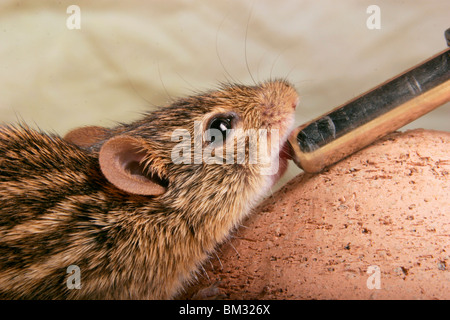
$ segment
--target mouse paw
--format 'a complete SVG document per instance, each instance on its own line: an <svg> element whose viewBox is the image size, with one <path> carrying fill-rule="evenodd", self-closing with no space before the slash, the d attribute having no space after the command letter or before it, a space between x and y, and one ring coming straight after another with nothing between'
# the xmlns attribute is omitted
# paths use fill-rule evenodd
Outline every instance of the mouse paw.
<svg viewBox="0 0 450 320"><path fill-rule="evenodd" d="M226 294L222 293L218 286L220 283L220 281L218 281L205 288L202 288L195 292L191 297L191 299L196 300L221 300L226 298Z"/></svg>

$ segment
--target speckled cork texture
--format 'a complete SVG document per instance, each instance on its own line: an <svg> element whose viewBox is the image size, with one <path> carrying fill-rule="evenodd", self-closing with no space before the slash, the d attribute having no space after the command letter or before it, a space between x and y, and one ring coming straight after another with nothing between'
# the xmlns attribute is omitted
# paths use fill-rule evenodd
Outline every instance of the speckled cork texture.
<svg viewBox="0 0 450 320"><path fill-rule="evenodd" d="M391 134L319 174L300 174L263 202L233 235L230 241L223 244L198 275L198 281L180 298L202 298L209 297L227 299L450 299L450 133L418 129L411 131Z"/></svg>

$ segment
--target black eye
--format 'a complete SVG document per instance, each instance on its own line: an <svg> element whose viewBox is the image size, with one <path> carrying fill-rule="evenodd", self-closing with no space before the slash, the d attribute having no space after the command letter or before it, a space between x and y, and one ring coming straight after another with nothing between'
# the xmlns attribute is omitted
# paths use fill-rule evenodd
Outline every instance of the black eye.
<svg viewBox="0 0 450 320"><path fill-rule="evenodd" d="M214 119L210 124L209 129L216 129L222 132L222 133L226 133L226 130L228 130L232 128L231 123L231 119L227 118L216 118L218 119Z"/></svg>
<svg viewBox="0 0 450 320"><path fill-rule="evenodd" d="M207 129L207 138L211 143L215 141L217 134L222 134L222 142L225 142L227 135L228 131L234 128L236 119L236 115L232 114L224 114L220 115L214 117L210 120L208 125L206 129Z"/></svg>

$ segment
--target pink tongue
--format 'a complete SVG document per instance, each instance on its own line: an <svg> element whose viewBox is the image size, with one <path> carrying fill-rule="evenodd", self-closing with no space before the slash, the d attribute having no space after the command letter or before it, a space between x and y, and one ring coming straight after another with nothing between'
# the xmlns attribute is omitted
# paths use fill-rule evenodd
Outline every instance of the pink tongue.
<svg viewBox="0 0 450 320"><path fill-rule="evenodd" d="M290 141L286 141L283 146L280 152L280 158L283 158L288 160L292 160L292 153L293 151L291 146L289 142Z"/></svg>

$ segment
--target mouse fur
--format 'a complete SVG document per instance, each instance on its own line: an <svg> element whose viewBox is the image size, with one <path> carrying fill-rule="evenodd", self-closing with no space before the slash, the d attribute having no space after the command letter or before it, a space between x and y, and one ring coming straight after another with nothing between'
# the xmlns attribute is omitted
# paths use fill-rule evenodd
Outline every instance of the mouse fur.
<svg viewBox="0 0 450 320"><path fill-rule="evenodd" d="M257 164L173 164L170 152L178 142L170 140L174 129L184 128L194 134L194 121L207 121L208 117L229 112L237 114L241 128L275 128L280 130L281 143L285 141L293 124L293 113L298 97L294 87L284 80L273 80L256 86L226 85L217 90L179 99L169 105L146 114L140 119L129 124L120 124L113 128L100 128L64 138L36 130L24 125L7 125L0 127L0 299L171 299L186 285L219 243L223 242L274 183L273 177L261 175ZM133 179L130 189L119 187L117 183L108 177L107 171L116 170L113 164L106 170L103 165L115 157L101 157L107 148L113 153L122 148L117 158L126 157L125 151L134 153L138 158L142 176L136 177L124 171L125 179ZM72 265L78 266L81 273L81 289L69 289L66 283L69 276L67 268ZM140 180L148 180L151 186L157 185L159 191L151 195L132 192ZM128 140L131 146L123 149Z"/></svg>

